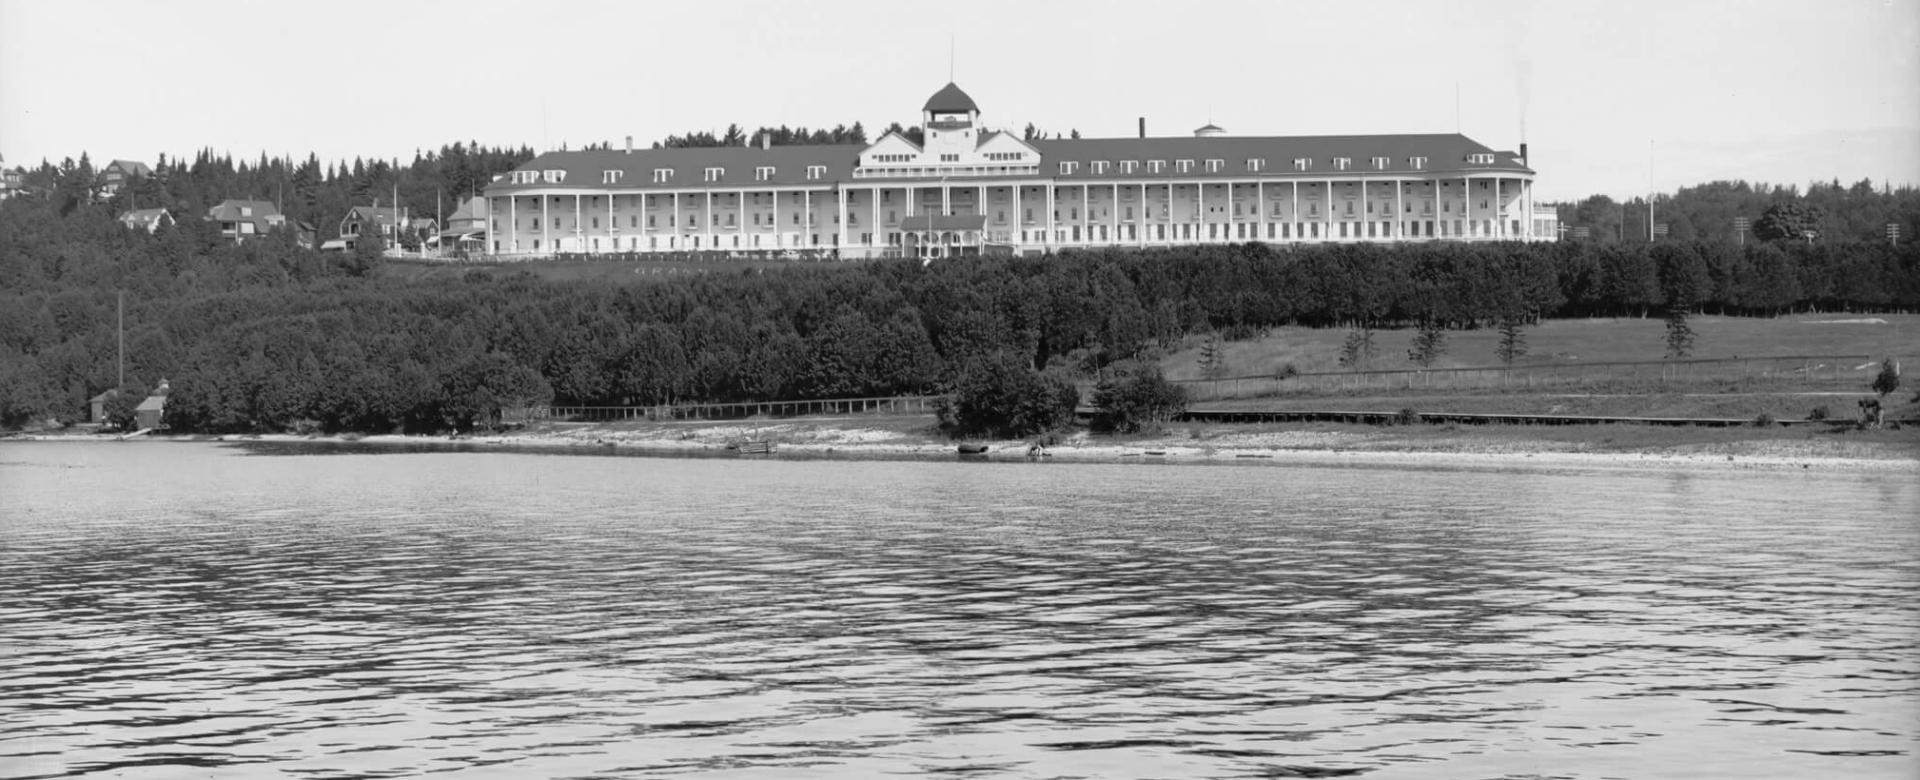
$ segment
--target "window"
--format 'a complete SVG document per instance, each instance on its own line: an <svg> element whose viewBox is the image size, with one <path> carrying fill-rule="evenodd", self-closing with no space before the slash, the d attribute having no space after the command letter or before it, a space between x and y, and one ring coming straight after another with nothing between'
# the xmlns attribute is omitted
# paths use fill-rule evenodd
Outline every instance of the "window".
<svg viewBox="0 0 1920 780"><path fill-rule="evenodd" d="M994 152L986 154L987 159L995 161L1019 161L1024 155L1019 152Z"/></svg>
<svg viewBox="0 0 1920 780"><path fill-rule="evenodd" d="M1177 172L1182 173L1190 173L1193 165L1193 160L1178 160L1176 163Z"/></svg>
<svg viewBox="0 0 1920 780"><path fill-rule="evenodd" d="M720 180L724 175L724 168L720 167L709 167L704 169L704 181L709 182L715 182Z"/></svg>
<svg viewBox="0 0 1920 780"><path fill-rule="evenodd" d="M956 153L943 153L940 158L942 162L959 162L959 155Z"/></svg>
<svg viewBox="0 0 1920 780"><path fill-rule="evenodd" d="M1469 163L1476 164L1492 164L1494 161L1494 155L1489 153L1477 153L1468 156Z"/></svg>
<svg viewBox="0 0 1920 780"><path fill-rule="evenodd" d="M1134 174L1137 167L1137 161L1129 160L1120 162L1120 169L1123 174Z"/></svg>
<svg viewBox="0 0 1920 780"><path fill-rule="evenodd" d="M653 183L665 183L671 181L674 171L670 168L659 168L653 170Z"/></svg>
<svg viewBox="0 0 1920 780"><path fill-rule="evenodd" d="M771 179L775 171L775 167L766 166L756 167L755 175L756 181L767 181Z"/></svg>
<svg viewBox="0 0 1920 780"><path fill-rule="evenodd" d="M1346 171L1351 163L1351 158L1340 157L1334 159L1334 165L1337 170Z"/></svg>
<svg viewBox="0 0 1920 780"><path fill-rule="evenodd" d="M822 165L809 165L806 170L806 178L810 180L818 180L824 177L826 166Z"/></svg>
<svg viewBox="0 0 1920 780"><path fill-rule="evenodd" d="M564 182L566 171L562 170L545 170L543 174L544 181L548 183L559 183Z"/></svg>
<svg viewBox="0 0 1920 780"><path fill-rule="evenodd" d="M1224 165L1224 161L1220 159L1209 159L1204 162L1208 173L1216 173L1220 172Z"/></svg>
<svg viewBox="0 0 1920 780"><path fill-rule="evenodd" d="M539 172L530 170L513 172L512 182L516 184L532 184L538 181Z"/></svg>
<svg viewBox="0 0 1920 780"><path fill-rule="evenodd" d="M1059 175L1070 175L1074 173L1077 167L1077 162L1071 161L1064 161L1059 163L1058 168Z"/></svg>
<svg viewBox="0 0 1920 780"><path fill-rule="evenodd" d="M872 161L878 163L905 163L911 161L913 155L905 154L879 154L873 156Z"/></svg>
<svg viewBox="0 0 1920 780"><path fill-rule="evenodd" d="M1092 172L1096 175L1102 175L1106 173L1109 166L1109 161L1095 161L1091 163L1092 167Z"/></svg>
<svg viewBox="0 0 1920 780"><path fill-rule="evenodd" d="M1306 171L1310 169L1311 165L1311 160L1308 158L1295 158L1294 162L1294 166L1297 171Z"/></svg>
<svg viewBox="0 0 1920 780"><path fill-rule="evenodd" d="M1389 157L1373 157L1373 165L1376 170L1383 170L1387 168L1389 164Z"/></svg>
<svg viewBox="0 0 1920 780"><path fill-rule="evenodd" d="M1407 159L1410 167L1417 170L1424 169L1427 163L1427 157L1411 157Z"/></svg>
<svg viewBox="0 0 1920 780"><path fill-rule="evenodd" d="M1149 160L1148 165L1149 173L1158 174L1163 172L1165 164L1165 160Z"/></svg>
<svg viewBox="0 0 1920 780"><path fill-rule="evenodd" d="M1246 162L1246 167L1249 172L1259 172L1264 168L1265 160L1257 158L1249 158Z"/></svg>
<svg viewBox="0 0 1920 780"><path fill-rule="evenodd" d="M597 230L600 226L600 221L598 216L592 218L592 227Z"/></svg>
<svg viewBox="0 0 1920 780"><path fill-rule="evenodd" d="M614 184L619 182L624 172L620 170L605 170L603 173L603 183L608 184Z"/></svg>

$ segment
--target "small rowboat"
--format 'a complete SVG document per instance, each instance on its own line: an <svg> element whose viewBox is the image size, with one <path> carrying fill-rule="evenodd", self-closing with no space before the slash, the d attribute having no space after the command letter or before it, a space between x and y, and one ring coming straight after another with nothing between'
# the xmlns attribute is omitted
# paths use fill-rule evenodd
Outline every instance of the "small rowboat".
<svg viewBox="0 0 1920 780"><path fill-rule="evenodd" d="M957 452L962 455L981 455L987 453L989 446L984 444L966 443L958 445Z"/></svg>

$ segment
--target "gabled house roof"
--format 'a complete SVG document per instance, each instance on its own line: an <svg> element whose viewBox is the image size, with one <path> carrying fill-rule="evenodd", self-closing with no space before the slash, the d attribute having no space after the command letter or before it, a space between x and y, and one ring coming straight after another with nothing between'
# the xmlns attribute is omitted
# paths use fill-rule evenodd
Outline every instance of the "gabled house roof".
<svg viewBox="0 0 1920 780"><path fill-rule="evenodd" d="M1225 136L1196 137L1036 140L1029 143L1042 153L1045 174L1060 180L1105 179L1116 177L1162 179L1245 178L1251 173L1314 179L1335 175L1391 174L1423 176L1480 172L1532 172L1512 155L1503 155L1460 134L1400 134L1392 135L1291 136L1269 137ZM1130 160L1140 163L1132 173L1120 174L1112 169L1097 174L1090 163L1103 160L1113 164ZM1078 162L1070 172L1059 172L1058 162ZM1165 161L1161 170L1154 173L1146 163L1153 160ZM1207 171L1206 160L1222 160L1218 171ZM1491 163L1469 162L1474 155L1491 155ZM1192 161L1188 171L1179 171L1178 161ZM1249 171L1248 160L1259 161L1259 171ZM1375 158L1385 158L1386 167L1375 167ZM1307 161L1304 171L1296 167L1295 160ZM1337 162L1347 160L1344 170Z"/></svg>
<svg viewBox="0 0 1920 780"><path fill-rule="evenodd" d="M253 222L255 234L262 234L288 222L273 202L260 200L230 199L222 202L208 211L207 219L221 223ZM299 229L312 230L309 226L299 225Z"/></svg>
<svg viewBox="0 0 1920 780"><path fill-rule="evenodd" d="M476 196L463 201L448 218L448 225L464 222L484 222L488 216L486 202L484 198Z"/></svg>
<svg viewBox="0 0 1920 780"><path fill-rule="evenodd" d="M543 174L532 183L515 183L511 177L498 180L486 188L491 195L536 190L569 189L588 190L610 187L604 180L606 171L619 171L616 184L625 188L740 190L778 186L825 186L850 177L864 144L774 146L766 149L747 147L670 148L627 151L601 150L544 153L514 170L535 172L558 171L564 175L559 183L548 182ZM654 183L654 171L663 169L672 172L665 182ZM814 165L825 169L818 178L807 177L807 170ZM766 179L759 179L756 168L773 168ZM719 169L713 179L706 178L708 168Z"/></svg>
<svg viewBox="0 0 1920 780"><path fill-rule="evenodd" d="M120 217L119 221L130 227L146 228L150 231L154 230L162 220L173 221L171 216L165 208L153 208L151 209L140 209L130 211Z"/></svg>
<svg viewBox="0 0 1920 780"><path fill-rule="evenodd" d="M144 162L114 159L99 171L103 175L116 171L124 176L139 176L144 177L152 175L152 169Z"/></svg>
<svg viewBox="0 0 1920 780"><path fill-rule="evenodd" d="M355 220L389 226L396 224L400 218L400 211L397 207L359 206L353 206L343 220L343 223L350 220Z"/></svg>

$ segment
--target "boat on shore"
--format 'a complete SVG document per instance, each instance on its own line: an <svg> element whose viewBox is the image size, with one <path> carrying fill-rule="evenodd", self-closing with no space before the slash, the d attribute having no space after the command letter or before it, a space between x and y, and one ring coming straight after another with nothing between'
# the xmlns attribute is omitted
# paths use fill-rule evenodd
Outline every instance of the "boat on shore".
<svg viewBox="0 0 1920 780"><path fill-rule="evenodd" d="M982 455L988 452L989 446L985 444L969 443L964 443L957 446L958 455Z"/></svg>
<svg viewBox="0 0 1920 780"><path fill-rule="evenodd" d="M746 441L738 442L728 446L743 455L758 454L773 454L776 450L776 445L771 440L762 440L758 441Z"/></svg>

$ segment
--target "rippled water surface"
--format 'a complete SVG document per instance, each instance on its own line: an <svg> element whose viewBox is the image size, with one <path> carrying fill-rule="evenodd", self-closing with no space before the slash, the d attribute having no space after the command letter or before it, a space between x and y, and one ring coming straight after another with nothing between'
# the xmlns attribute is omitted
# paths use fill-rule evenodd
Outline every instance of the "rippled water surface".
<svg viewBox="0 0 1920 780"><path fill-rule="evenodd" d="M1709 473L666 459L508 454L274 454L197 443L0 443L0 777L216 777L854 777L927 774L954 777L1919 777L1920 489L1906 476L1835 473Z"/></svg>

